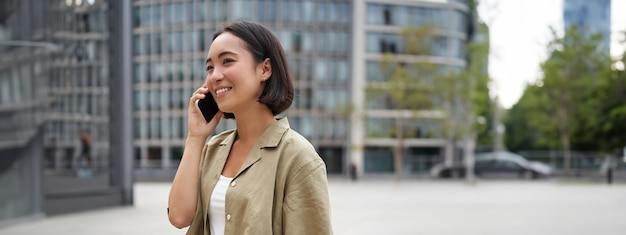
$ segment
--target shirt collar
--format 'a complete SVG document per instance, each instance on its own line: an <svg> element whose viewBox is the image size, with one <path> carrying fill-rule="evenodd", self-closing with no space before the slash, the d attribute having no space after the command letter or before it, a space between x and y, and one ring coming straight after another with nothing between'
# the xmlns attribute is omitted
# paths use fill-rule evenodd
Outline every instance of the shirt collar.
<svg viewBox="0 0 626 235"><path fill-rule="evenodd" d="M267 128L266 129L257 142L260 148L271 147L277 147L284 134L290 127L287 117L284 117L279 119ZM236 129L226 138L219 145L229 145L234 142L236 135Z"/></svg>

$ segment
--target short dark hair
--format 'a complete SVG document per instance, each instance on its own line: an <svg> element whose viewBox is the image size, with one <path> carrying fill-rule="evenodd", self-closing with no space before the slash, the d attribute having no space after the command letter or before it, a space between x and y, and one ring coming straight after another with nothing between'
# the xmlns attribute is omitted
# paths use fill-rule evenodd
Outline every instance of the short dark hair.
<svg viewBox="0 0 626 235"><path fill-rule="evenodd" d="M286 57L281 43L269 29L259 23L242 20L237 20L227 25L221 30L214 34L213 41L220 35L226 32L230 33L239 38L244 42L244 47L250 51L256 63L260 63L269 58L272 70L272 74L265 84L262 92L257 101L269 107L274 116L281 113L291 106L294 96L294 87L289 72ZM225 118L234 118L233 113L224 113Z"/></svg>

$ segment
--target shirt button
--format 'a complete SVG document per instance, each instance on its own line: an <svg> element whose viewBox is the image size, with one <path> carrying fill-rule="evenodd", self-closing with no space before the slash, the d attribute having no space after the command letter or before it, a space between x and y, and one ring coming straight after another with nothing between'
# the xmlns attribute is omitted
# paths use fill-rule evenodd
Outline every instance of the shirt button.
<svg viewBox="0 0 626 235"><path fill-rule="evenodd" d="M227 213L226 218L229 222L231 218L231 216L232 215L228 214Z"/></svg>
<svg viewBox="0 0 626 235"><path fill-rule="evenodd" d="M234 180L232 183L231 181L231 186L234 187L236 186L236 182Z"/></svg>

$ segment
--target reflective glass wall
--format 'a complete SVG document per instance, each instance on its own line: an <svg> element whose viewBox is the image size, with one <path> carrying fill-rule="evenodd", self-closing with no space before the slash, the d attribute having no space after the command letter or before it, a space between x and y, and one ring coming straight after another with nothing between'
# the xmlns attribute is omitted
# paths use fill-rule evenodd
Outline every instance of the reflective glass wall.
<svg viewBox="0 0 626 235"><path fill-rule="evenodd" d="M46 19L50 40L61 48L49 65L49 95L50 102L45 130L44 141L46 146L45 165L45 175L76 176L80 178L99 177L107 181L109 176L109 156L110 122L109 113L110 105L109 86L110 82L109 69L109 56L107 20L108 5L106 1L91 0L87 1L72 1L46 0Z"/></svg>
<svg viewBox="0 0 626 235"><path fill-rule="evenodd" d="M390 54L399 58L399 63L412 63L416 61L425 61L431 64L437 74L464 69L466 63L465 46L469 39L468 27L471 23L469 10L463 1L446 1L442 2L422 1L366 1L362 1L366 10L364 18L355 24L363 24L364 32L358 32L364 36L363 58L354 58L364 65L364 77L354 77L364 83L383 83L389 80L393 75L382 70L383 54ZM443 125L439 117L426 115L424 116L398 115L404 111L394 109L390 92L385 91L364 92L366 116L363 128L364 142L362 168L365 173L387 173L394 172L393 149L397 137L396 128L401 122L405 148L402 151L404 159L402 172L421 173L426 171L434 164L443 161L445 142L443 138ZM434 27L434 33L429 37L430 49L428 53L417 55L409 53L407 46L401 35L402 30L407 27L419 27L429 25ZM420 110L421 106L417 105L411 110Z"/></svg>
<svg viewBox="0 0 626 235"><path fill-rule="evenodd" d="M295 86L295 96L293 105L287 113L291 127L310 139L326 160L330 172L341 172L347 137L346 111L349 106L349 102L351 19L351 1L236 0L232 1L216 0L158 1L133 1L133 75L135 162L139 174L152 175L162 172L166 176L174 171L179 163L186 134L186 107L190 96L197 87L201 86L205 78L204 62L214 32L227 22L238 19L249 19L257 21L269 27L280 40L287 54L289 67ZM221 122L218 131L234 128L236 124L231 120Z"/></svg>

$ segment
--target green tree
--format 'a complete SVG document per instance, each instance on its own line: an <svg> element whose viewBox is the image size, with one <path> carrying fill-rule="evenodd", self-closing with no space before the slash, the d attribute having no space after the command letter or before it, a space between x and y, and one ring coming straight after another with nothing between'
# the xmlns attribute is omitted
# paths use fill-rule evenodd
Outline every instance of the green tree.
<svg viewBox="0 0 626 235"><path fill-rule="evenodd" d="M533 111L529 116L529 124L545 136L550 136L550 134L556 132L564 153L564 165L565 173L569 174L570 166L572 139L572 134L579 133L584 123L595 123L598 112L593 95L598 86L603 80L611 76L609 55L600 47L601 35L597 34L589 35L581 33L575 25L566 29L564 37L558 37L553 29L553 40L548 44L549 58L541 64L543 75L542 86L534 95L527 100L529 107ZM554 142L546 141L546 145L553 146Z"/></svg>
<svg viewBox="0 0 626 235"><path fill-rule="evenodd" d="M435 65L423 60L417 60L414 62L410 62L406 59L394 54L388 53L383 56L380 68L385 79L382 81L371 81L366 84L366 99L368 103L373 102L378 102L383 103L384 108L396 110L394 129L390 131L391 136L395 137L395 144L393 149L394 167L395 178L399 178L403 167L403 162L404 140L413 136L406 136L404 131L405 119L416 117L419 110L427 110L431 108L432 104L430 94L432 83L436 69ZM420 27L408 27L403 29L401 36L406 46L404 53L415 56L429 55L431 46L430 40L434 28L431 24Z"/></svg>
<svg viewBox="0 0 626 235"><path fill-rule="evenodd" d="M539 130L535 127L546 122L549 117L546 115L541 115L537 116L532 114L539 112L545 112L539 104L547 102L546 97L542 95L542 87L535 85L528 85L519 101L508 110L505 115L505 123L506 133L505 144L510 151L516 152L522 150L534 150L558 148L561 145L554 139L558 140L557 132L554 128L550 129L543 128L543 130Z"/></svg>
<svg viewBox="0 0 626 235"><path fill-rule="evenodd" d="M491 117L492 106L488 89L489 77L487 73L487 57L489 50L488 40L482 40L469 43L466 47L467 58L469 63L467 67L444 66L438 65L427 60L423 55L431 55L434 28L431 24L420 27L408 27L402 30L401 37L406 44L404 55L390 54L384 54L381 68L385 81L368 82L366 86L366 98L369 102L373 101L385 103L386 108L396 110L395 114L394 127L390 134L395 137L394 152L394 165L396 177L400 176L402 167L405 138L415 137L407 135L405 121L414 118L423 117L426 112L432 114L441 120L443 135L450 143L455 143L464 138L468 137L468 141L474 141L476 132L486 133L487 124L477 125L476 118L477 114ZM485 24L481 28L483 34L487 34ZM406 57L407 54L416 57Z"/></svg>
<svg viewBox="0 0 626 235"><path fill-rule="evenodd" d="M624 68L626 64L626 51L624 51L620 59L616 61L612 76L602 80L600 87L593 95L599 101L595 103L598 107L599 113L595 123L591 123L587 126L589 131L595 131L593 135L587 135L590 143L584 145L606 152L616 152L621 150L626 144L626 72ZM625 38L626 38L626 32L624 32ZM622 43L626 43L626 39Z"/></svg>

